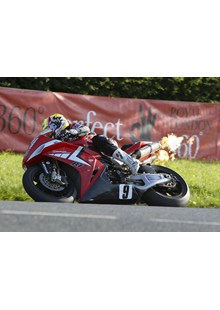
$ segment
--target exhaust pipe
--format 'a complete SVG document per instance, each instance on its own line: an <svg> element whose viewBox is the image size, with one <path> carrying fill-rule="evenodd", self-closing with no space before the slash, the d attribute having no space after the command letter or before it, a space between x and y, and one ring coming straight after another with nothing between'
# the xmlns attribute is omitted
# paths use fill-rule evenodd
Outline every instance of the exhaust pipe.
<svg viewBox="0 0 220 310"><path fill-rule="evenodd" d="M146 146L142 148L135 152L132 156L133 157L137 159L140 159L149 155L152 153L153 153L157 151L161 148L161 146L160 142L151 142L153 143L149 144Z"/></svg>

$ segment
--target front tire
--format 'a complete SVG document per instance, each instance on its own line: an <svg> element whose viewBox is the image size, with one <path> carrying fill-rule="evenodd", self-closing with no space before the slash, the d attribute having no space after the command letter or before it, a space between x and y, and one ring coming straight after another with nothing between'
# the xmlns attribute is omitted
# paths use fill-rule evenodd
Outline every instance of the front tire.
<svg viewBox="0 0 220 310"><path fill-rule="evenodd" d="M152 164L151 168L153 168L156 174L157 173L161 173L168 174L172 176L175 184L175 187L174 185L170 187L164 187L157 185L152 188L151 188L144 193L142 197L143 202L147 203L147 205L152 206L162 206L181 207L185 207L189 201L190 195L189 187L182 177L174 171L166 167L160 166L153 166Z"/></svg>
<svg viewBox="0 0 220 310"><path fill-rule="evenodd" d="M77 195L76 189L74 185L73 180L71 177L71 173L66 168L65 170L62 168L66 175L68 185L59 189L57 184L56 190L50 189L47 187L43 186L42 181L42 177L45 178L44 171L40 165L34 165L26 170L23 176L23 185L25 190L32 199L38 202L50 202L73 203Z"/></svg>

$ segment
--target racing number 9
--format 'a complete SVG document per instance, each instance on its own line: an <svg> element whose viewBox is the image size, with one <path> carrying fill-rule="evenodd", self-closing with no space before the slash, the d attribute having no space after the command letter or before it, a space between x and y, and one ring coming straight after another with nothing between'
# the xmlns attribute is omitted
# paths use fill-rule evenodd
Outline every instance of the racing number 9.
<svg viewBox="0 0 220 310"><path fill-rule="evenodd" d="M119 187L119 199L131 199L132 197L132 185L122 184L120 184Z"/></svg>

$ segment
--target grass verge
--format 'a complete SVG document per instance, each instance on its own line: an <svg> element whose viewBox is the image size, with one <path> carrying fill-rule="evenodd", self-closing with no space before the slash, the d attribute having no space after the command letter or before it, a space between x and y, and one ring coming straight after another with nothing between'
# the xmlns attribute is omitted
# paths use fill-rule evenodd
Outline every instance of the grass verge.
<svg viewBox="0 0 220 310"><path fill-rule="evenodd" d="M19 154L16 154L8 152L2 152L4 153L0 153L0 200L8 200L29 201L33 201L28 195L25 191L22 184L22 178L24 171L22 167L22 163L23 155Z"/></svg>
<svg viewBox="0 0 220 310"><path fill-rule="evenodd" d="M189 186L191 194L191 197L187 207L220 207L220 193L219 189L220 179L220 163L216 162L191 161L189 160L176 160L168 162L164 165L174 170L178 173L185 179ZM26 193L22 185L22 177L24 172L22 168L22 161L23 155L19 154L15 154L8 152L0 153L0 200L33 201Z"/></svg>

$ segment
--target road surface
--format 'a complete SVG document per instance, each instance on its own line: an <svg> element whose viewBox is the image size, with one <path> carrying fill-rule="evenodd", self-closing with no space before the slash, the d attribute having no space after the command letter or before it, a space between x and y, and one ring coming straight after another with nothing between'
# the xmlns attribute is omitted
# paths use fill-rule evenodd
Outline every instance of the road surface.
<svg viewBox="0 0 220 310"><path fill-rule="evenodd" d="M38 203L33 202L0 201L0 231L13 232L60 232L64 231L75 232L103 232L107 231L116 232L178 232L220 231L220 209L188 208L158 207L122 205L105 205L83 204Z"/></svg>

